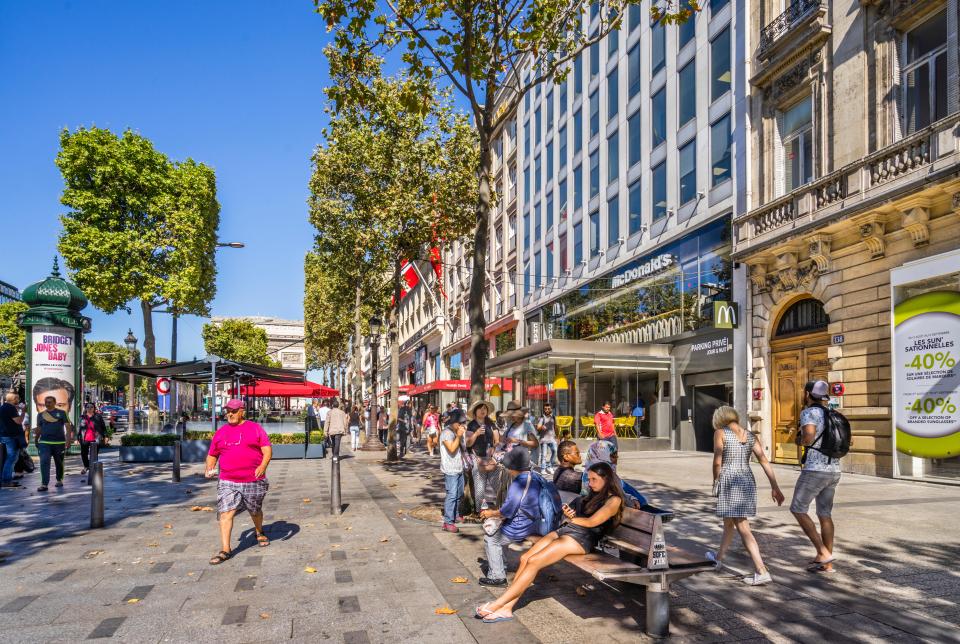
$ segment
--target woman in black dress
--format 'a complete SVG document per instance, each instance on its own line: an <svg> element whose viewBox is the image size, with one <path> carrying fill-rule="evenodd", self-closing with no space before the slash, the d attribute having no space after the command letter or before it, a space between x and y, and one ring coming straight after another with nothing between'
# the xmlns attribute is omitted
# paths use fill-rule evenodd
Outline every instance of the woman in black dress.
<svg viewBox="0 0 960 644"><path fill-rule="evenodd" d="M512 583L498 599L477 608L476 615L488 623L510 620L513 616L512 611L517 601L536 578L540 570L570 555L588 553L594 549L599 539L619 524L624 506L624 496L617 476L608 463L602 462L592 465L588 470L589 495L574 500L574 507L563 505L563 511L568 521L557 530L547 534L522 555L520 565Z"/></svg>

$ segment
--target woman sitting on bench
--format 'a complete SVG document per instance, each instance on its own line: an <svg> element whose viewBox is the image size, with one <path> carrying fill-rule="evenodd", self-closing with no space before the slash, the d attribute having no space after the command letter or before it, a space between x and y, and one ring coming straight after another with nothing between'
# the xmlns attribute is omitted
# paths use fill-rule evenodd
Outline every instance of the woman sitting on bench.
<svg viewBox="0 0 960 644"><path fill-rule="evenodd" d="M520 565L512 583L499 598L476 609L476 616L488 624L513 619L512 611L517 601L536 578L540 570L570 555L581 555L591 552L603 536L619 524L624 506L624 497L618 478L609 463L601 462L588 467L589 495L575 499L572 506L563 505L563 511L568 521L557 530L547 534L522 555Z"/></svg>

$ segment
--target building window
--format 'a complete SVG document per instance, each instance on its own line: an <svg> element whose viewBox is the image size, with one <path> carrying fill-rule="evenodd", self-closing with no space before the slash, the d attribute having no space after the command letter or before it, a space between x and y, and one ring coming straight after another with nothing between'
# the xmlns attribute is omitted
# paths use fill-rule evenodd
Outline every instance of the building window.
<svg viewBox="0 0 960 644"><path fill-rule="evenodd" d="M508 229L509 247L510 249L515 248L515 242L517 230L516 219L516 215L511 215L508 220Z"/></svg>
<svg viewBox="0 0 960 644"><path fill-rule="evenodd" d="M730 31L729 26L719 33L711 43L711 92L710 97L711 101L715 101L728 91L731 85L731 62Z"/></svg>
<svg viewBox="0 0 960 644"><path fill-rule="evenodd" d="M541 205L539 201L535 206L534 213L534 241L538 246L542 237L541 220Z"/></svg>
<svg viewBox="0 0 960 644"><path fill-rule="evenodd" d="M566 168L567 158L567 133L566 126L564 126L559 129L557 137L558 141L559 165L559 169L561 172Z"/></svg>
<svg viewBox="0 0 960 644"><path fill-rule="evenodd" d="M629 31L632 31L641 25L643 10L640 4L630 4L628 11L628 27Z"/></svg>
<svg viewBox="0 0 960 644"><path fill-rule="evenodd" d="M628 121L628 165L631 167L640 161L641 157L641 145L642 141L641 122L641 113L639 110L631 116Z"/></svg>
<svg viewBox="0 0 960 644"><path fill-rule="evenodd" d="M546 145L546 167L545 184L549 184L552 180L554 176L554 165L553 144L552 142Z"/></svg>
<svg viewBox="0 0 960 644"><path fill-rule="evenodd" d="M590 154L589 159L590 168L589 169L589 181L590 179L589 194L591 199L599 193L600 185L599 152L599 150L596 150Z"/></svg>
<svg viewBox="0 0 960 644"><path fill-rule="evenodd" d="M781 161L783 172L783 195L795 189L810 182L813 178L812 112L812 100L808 97L791 108L781 113L779 120L781 136Z"/></svg>
<svg viewBox="0 0 960 644"><path fill-rule="evenodd" d="M679 149L679 203L682 205L696 198L697 189L696 170L696 139L694 139Z"/></svg>
<svg viewBox="0 0 960 644"><path fill-rule="evenodd" d="M531 169L529 165L524 169L524 204L528 205L531 201L531 182L530 177Z"/></svg>
<svg viewBox="0 0 960 644"><path fill-rule="evenodd" d="M542 189L542 167L541 158L538 154L534 162L534 168L535 168L533 181L534 185L534 193L539 194Z"/></svg>
<svg viewBox="0 0 960 644"><path fill-rule="evenodd" d="M567 248L567 236L566 231L560 234L558 243L559 245L559 250L560 270L561 274L565 274L570 269L569 262L569 258Z"/></svg>
<svg viewBox="0 0 960 644"><path fill-rule="evenodd" d="M628 90L630 99L639 93L642 85L641 64L641 53L640 44L638 43L628 51Z"/></svg>
<svg viewBox="0 0 960 644"><path fill-rule="evenodd" d="M531 138L530 128L531 124L529 118L524 127L524 154L525 158L529 158L530 154L530 136ZM529 93L526 95L529 96Z"/></svg>
<svg viewBox="0 0 960 644"><path fill-rule="evenodd" d="M947 61L947 21L945 13L940 13L906 34L905 39L905 63L902 74L904 125L905 133L910 134L925 127L947 115L948 86Z"/></svg>
<svg viewBox="0 0 960 644"><path fill-rule="evenodd" d="M531 96L531 92L528 92L524 97L524 113L528 115L530 110ZM530 81L530 76L529 72L524 75L524 85L528 85Z"/></svg>
<svg viewBox="0 0 960 644"><path fill-rule="evenodd" d="M524 249L530 249L530 216L529 212L524 214L523 218L524 234Z"/></svg>
<svg viewBox="0 0 960 644"><path fill-rule="evenodd" d="M665 32L665 27L658 21L654 21L651 26L651 75L654 75L665 67L666 55Z"/></svg>
<svg viewBox="0 0 960 644"><path fill-rule="evenodd" d="M696 20L697 12L693 12L686 21L678 26L678 51L684 47L689 42L694 39L696 30Z"/></svg>
<svg viewBox="0 0 960 644"><path fill-rule="evenodd" d="M583 239L582 222L576 224L574 227L574 245L573 256L575 265L579 265L583 260Z"/></svg>
<svg viewBox="0 0 960 644"><path fill-rule="evenodd" d="M545 210L546 228L548 231L552 228L554 216L553 215L553 208L554 204L553 193L551 193L547 196Z"/></svg>
<svg viewBox="0 0 960 644"><path fill-rule="evenodd" d="M653 220L656 221L665 217L667 213L667 178L666 163L662 162L652 169L652 188Z"/></svg>
<svg viewBox="0 0 960 644"><path fill-rule="evenodd" d="M535 146L539 146L541 141L542 135L542 127L541 110L539 107L535 110L534 117L534 129L535 133L534 144Z"/></svg>
<svg viewBox="0 0 960 644"><path fill-rule="evenodd" d="M618 111L619 95L618 72L618 67L616 67L609 73L607 78L608 94L607 98L608 102L608 111L607 115L608 121L612 119L616 116Z"/></svg>
<svg viewBox="0 0 960 644"><path fill-rule="evenodd" d="M546 261L546 277L548 282L553 279L554 271L553 265L554 259L554 246L552 242L549 242L546 247L546 253L545 257Z"/></svg>
<svg viewBox="0 0 960 644"><path fill-rule="evenodd" d="M582 92L583 80L583 68L582 53L576 56L574 60L573 86L574 92L574 97L580 96Z"/></svg>
<svg viewBox="0 0 960 644"><path fill-rule="evenodd" d="M711 126L711 186L715 186L731 178L731 153L732 141L730 116L728 112Z"/></svg>
<svg viewBox="0 0 960 644"><path fill-rule="evenodd" d="M578 109L575 113L573 118L574 126L573 137L574 135L574 155L580 153L582 146L582 110Z"/></svg>
<svg viewBox="0 0 960 644"><path fill-rule="evenodd" d="M619 29L608 34L607 38L607 42L608 46L607 51L608 59L614 56L618 50L619 42Z"/></svg>
<svg viewBox="0 0 960 644"><path fill-rule="evenodd" d="M599 119L599 95L598 90L595 90L589 97L590 120L589 127L589 134L591 139L598 134L600 122Z"/></svg>
<svg viewBox="0 0 960 644"><path fill-rule="evenodd" d="M503 248L503 230L502 226L497 226L495 230L494 240L495 248L495 257L497 262L500 262L502 260Z"/></svg>
<svg viewBox="0 0 960 644"><path fill-rule="evenodd" d="M666 88L664 87L655 94L651 100L652 147L655 148L666 141Z"/></svg>
<svg viewBox="0 0 960 644"><path fill-rule="evenodd" d="M589 47L590 63L590 75L591 81L599 72L600 66L599 43L594 43Z"/></svg>
<svg viewBox="0 0 960 644"><path fill-rule="evenodd" d="M554 124L554 107L553 94L552 90L545 96L546 106L546 126L547 130L553 128Z"/></svg>
<svg viewBox="0 0 960 644"><path fill-rule="evenodd" d="M582 164L575 167L574 172L574 202L573 207L574 211L579 210L583 206L582 193L582 188L583 184L582 175Z"/></svg>
<svg viewBox="0 0 960 644"><path fill-rule="evenodd" d="M567 205L568 201L567 192L567 180L565 178L560 181L558 188L558 198L560 211L559 216L560 221L564 221L567 216Z"/></svg>
<svg viewBox="0 0 960 644"><path fill-rule="evenodd" d="M566 81L565 81L559 85L558 90L559 114L562 118L566 113L566 109L568 90ZM550 125L552 128L552 122Z"/></svg>
<svg viewBox="0 0 960 644"><path fill-rule="evenodd" d="M620 227L619 196L617 194L609 200L607 205L608 221L607 231L608 243L608 247L613 246L619 243Z"/></svg>
<svg viewBox="0 0 960 644"><path fill-rule="evenodd" d="M637 179L629 188L628 205L628 224L630 236L641 230L642 218L641 214L642 208L642 203L641 180Z"/></svg>
<svg viewBox="0 0 960 644"><path fill-rule="evenodd" d="M812 298L808 298L799 301L789 307L781 316L778 322L774 337L779 337L796 335L826 330L829 324L829 318L820 301Z"/></svg>
<svg viewBox="0 0 960 644"><path fill-rule="evenodd" d="M710 0L711 15L714 16L724 7L729 3L729 0Z"/></svg>
<svg viewBox="0 0 960 644"><path fill-rule="evenodd" d="M595 211L589 214L589 222L590 228L589 232L590 236L590 256L593 257L599 253L600 245L600 224L599 211Z"/></svg>
<svg viewBox="0 0 960 644"><path fill-rule="evenodd" d="M618 179L619 171L619 139L618 132L614 132L607 140L608 163L608 184L612 183Z"/></svg>
<svg viewBox="0 0 960 644"><path fill-rule="evenodd" d="M679 126L682 126L695 117L696 113L696 60L693 59L681 69L678 75L678 112Z"/></svg>
<svg viewBox="0 0 960 644"><path fill-rule="evenodd" d="M542 278L541 253L538 250L534 255L534 283L535 287L539 288L543 285Z"/></svg>
<svg viewBox="0 0 960 644"><path fill-rule="evenodd" d="M531 291L530 266L529 262L524 263L524 295L528 295Z"/></svg>

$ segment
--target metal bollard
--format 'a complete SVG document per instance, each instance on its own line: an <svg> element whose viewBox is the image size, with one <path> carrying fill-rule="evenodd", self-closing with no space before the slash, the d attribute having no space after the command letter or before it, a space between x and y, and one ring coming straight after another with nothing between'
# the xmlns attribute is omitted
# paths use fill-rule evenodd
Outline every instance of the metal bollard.
<svg viewBox="0 0 960 644"><path fill-rule="evenodd" d="M91 465L91 471L88 471L88 477L86 480L87 485L92 485L92 477L91 473L93 464L98 462L98 442L94 442L90 444L88 457Z"/></svg>
<svg viewBox="0 0 960 644"><path fill-rule="evenodd" d="M331 501L330 510L330 515L340 515L342 511L340 475L340 461L339 456L332 456L331 467L331 476L330 497Z"/></svg>
<svg viewBox="0 0 960 644"><path fill-rule="evenodd" d="M90 525L91 529L98 528L104 527L104 483L103 464L99 462L91 463L89 478L92 482Z"/></svg>
<svg viewBox="0 0 960 644"><path fill-rule="evenodd" d="M181 446L182 444L179 440L174 442L173 459L172 481L178 484L181 480Z"/></svg>

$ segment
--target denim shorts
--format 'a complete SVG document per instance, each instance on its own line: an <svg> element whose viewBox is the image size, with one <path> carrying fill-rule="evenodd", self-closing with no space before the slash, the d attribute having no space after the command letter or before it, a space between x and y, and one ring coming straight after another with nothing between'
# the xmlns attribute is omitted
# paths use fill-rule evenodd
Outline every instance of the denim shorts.
<svg viewBox="0 0 960 644"><path fill-rule="evenodd" d="M802 470L795 486L793 499L790 508L791 512L798 513L807 513L811 502L816 500L816 513L818 517L831 517L836 487L840 480L841 472L830 472Z"/></svg>

